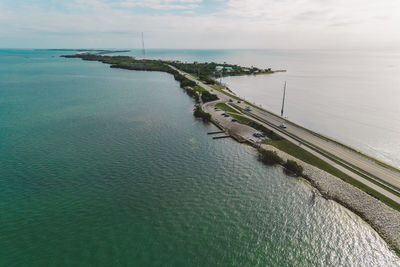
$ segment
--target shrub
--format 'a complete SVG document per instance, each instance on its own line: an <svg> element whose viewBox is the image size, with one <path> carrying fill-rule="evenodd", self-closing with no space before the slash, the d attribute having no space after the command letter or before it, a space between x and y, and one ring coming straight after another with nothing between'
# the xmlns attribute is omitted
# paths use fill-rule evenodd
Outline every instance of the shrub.
<svg viewBox="0 0 400 267"><path fill-rule="evenodd" d="M218 99L217 95L209 93L208 91L204 91L201 96L201 98L204 103L206 102L215 101L213 100L218 100Z"/></svg>
<svg viewBox="0 0 400 267"><path fill-rule="evenodd" d="M260 158L262 161L264 163L269 165L280 164L284 161L282 159L275 151L269 150L262 150L260 153Z"/></svg>
<svg viewBox="0 0 400 267"><path fill-rule="evenodd" d="M185 87L188 86L192 87L196 86L196 83L195 82L184 77L184 78L181 82L181 87Z"/></svg>
<svg viewBox="0 0 400 267"><path fill-rule="evenodd" d="M201 74L200 73L199 79L203 81L207 84L214 84L214 80L212 79L208 76Z"/></svg>
<svg viewBox="0 0 400 267"><path fill-rule="evenodd" d="M285 168L289 171L297 175L297 176L301 176L303 172L303 167L300 165L295 161L291 160L287 160L287 161L284 165Z"/></svg>
<svg viewBox="0 0 400 267"><path fill-rule="evenodd" d="M199 102L199 96L197 92L198 91L196 91L190 87L186 87L184 88L187 94L193 98L194 98L197 103Z"/></svg>
<svg viewBox="0 0 400 267"><path fill-rule="evenodd" d="M196 105L193 112L194 116L198 118L202 118L204 122L205 121L210 121L211 119L211 115L209 113L205 112L204 112L200 106L201 105Z"/></svg>

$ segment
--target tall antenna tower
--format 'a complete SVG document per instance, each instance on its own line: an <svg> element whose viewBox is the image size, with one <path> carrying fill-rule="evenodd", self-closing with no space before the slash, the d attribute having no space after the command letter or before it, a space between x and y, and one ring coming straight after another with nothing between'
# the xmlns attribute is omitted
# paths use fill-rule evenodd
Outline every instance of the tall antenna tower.
<svg viewBox="0 0 400 267"><path fill-rule="evenodd" d="M141 35L142 41L142 54L144 60L145 58L145 51L144 36L142 31Z"/></svg>

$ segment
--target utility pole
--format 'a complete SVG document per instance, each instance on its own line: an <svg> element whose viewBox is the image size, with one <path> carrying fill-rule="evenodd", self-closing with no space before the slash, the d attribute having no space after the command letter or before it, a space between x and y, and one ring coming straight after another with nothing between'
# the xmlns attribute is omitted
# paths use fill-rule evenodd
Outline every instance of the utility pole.
<svg viewBox="0 0 400 267"><path fill-rule="evenodd" d="M281 113L281 117L283 117L284 110L285 96L286 86L286 82L285 80L284 88L283 97L282 106Z"/></svg>

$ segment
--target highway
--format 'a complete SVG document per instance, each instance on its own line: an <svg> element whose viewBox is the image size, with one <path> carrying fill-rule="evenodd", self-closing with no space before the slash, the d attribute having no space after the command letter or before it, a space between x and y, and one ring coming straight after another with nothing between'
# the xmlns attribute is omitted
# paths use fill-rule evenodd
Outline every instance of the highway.
<svg viewBox="0 0 400 267"><path fill-rule="evenodd" d="M273 130L287 139L298 145L301 144L302 148L311 152L315 155L368 186L390 198L400 204L400 198L386 190L382 187L388 188L400 194L400 172L381 165L375 161L356 152L347 148L339 143L319 134L317 134L302 127L266 110L253 105L251 106L251 112L244 109L249 106L243 98L240 104L235 100L233 106L248 117L256 121ZM190 75L180 70L170 66L171 67L195 82L205 89L215 94L220 98L220 102L227 102L229 105L230 96L203 83L197 80ZM378 186L363 177L366 177L377 182L382 186ZM282 130L279 126L283 121L287 128Z"/></svg>

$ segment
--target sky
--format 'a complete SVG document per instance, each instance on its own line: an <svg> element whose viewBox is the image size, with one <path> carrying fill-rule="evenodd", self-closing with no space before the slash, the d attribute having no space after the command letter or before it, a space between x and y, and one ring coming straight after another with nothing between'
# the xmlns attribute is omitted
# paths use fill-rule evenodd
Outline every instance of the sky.
<svg viewBox="0 0 400 267"><path fill-rule="evenodd" d="M144 32L146 48L195 49L380 49L400 49L400 0L0 0L0 48L141 48L141 32Z"/></svg>

